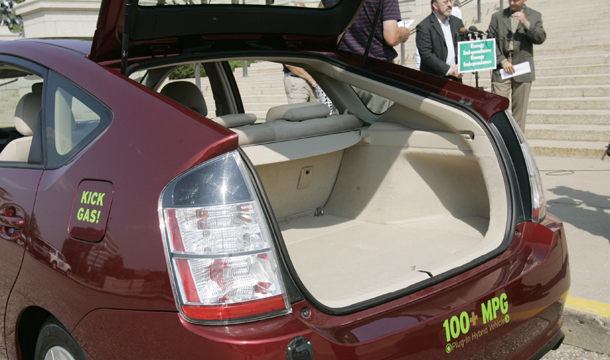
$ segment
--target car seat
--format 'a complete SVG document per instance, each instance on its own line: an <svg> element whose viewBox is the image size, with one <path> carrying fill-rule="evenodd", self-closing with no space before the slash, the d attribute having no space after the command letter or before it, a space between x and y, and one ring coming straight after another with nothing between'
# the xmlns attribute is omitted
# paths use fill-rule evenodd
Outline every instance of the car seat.
<svg viewBox="0 0 610 360"><path fill-rule="evenodd" d="M23 136L8 143L6 147L0 153L0 161L10 161L27 162L29 155L35 127L38 120L41 109L42 93L42 83L36 83L32 85L32 92L25 94L19 101L16 108L14 120L16 129Z"/></svg>
<svg viewBox="0 0 610 360"><path fill-rule="evenodd" d="M193 83L186 81L174 81L165 85L160 92L162 94L200 114L200 115L207 116L207 107L201 90ZM225 127L229 128L252 124L257 120L255 114L242 113L238 114L227 114L209 119Z"/></svg>

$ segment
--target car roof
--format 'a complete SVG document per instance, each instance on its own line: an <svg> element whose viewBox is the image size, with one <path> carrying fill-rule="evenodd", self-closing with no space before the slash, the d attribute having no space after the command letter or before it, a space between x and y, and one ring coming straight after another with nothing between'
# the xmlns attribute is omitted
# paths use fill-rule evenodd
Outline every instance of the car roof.
<svg viewBox="0 0 610 360"><path fill-rule="evenodd" d="M343 34L353 21L365 0L344 0L328 8L317 8L318 0L302 0L308 7L297 7L288 0L227 0L209 1L213 4L174 5L180 3L192 4L194 1L176 0L129 0L102 0L101 10L89 57L98 63L115 62L125 55L130 59L146 57L186 55L215 52L227 52L232 53L248 50L281 50L335 52Z"/></svg>

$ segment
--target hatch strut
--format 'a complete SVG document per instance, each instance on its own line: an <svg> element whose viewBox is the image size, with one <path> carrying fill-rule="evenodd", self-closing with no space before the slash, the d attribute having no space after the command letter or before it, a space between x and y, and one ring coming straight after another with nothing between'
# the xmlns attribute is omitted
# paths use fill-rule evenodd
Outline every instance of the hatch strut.
<svg viewBox="0 0 610 360"><path fill-rule="evenodd" d="M364 56L361 68L365 67L368 56L377 28L378 23L380 18L384 0L380 0L375 16L374 21L372 26L372 30L370 34L364 54Z"/></svg>
<svg viewBox="0 0 610 360"><path fill-rule="evenodd" d="M125 4L124 18L123 35L122 41L121 62L121 74L127 76L128 52L129 41L130 31L130 18L132 3L133 2L137 3L138 0L127 0Z"/></svg>

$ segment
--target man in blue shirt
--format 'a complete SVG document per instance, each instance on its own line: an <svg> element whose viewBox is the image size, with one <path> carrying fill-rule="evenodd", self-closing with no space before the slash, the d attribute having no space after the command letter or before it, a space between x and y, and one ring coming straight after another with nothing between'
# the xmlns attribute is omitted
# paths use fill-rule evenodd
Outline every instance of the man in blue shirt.
<svg viewBox="0 0 610 360"><path fill-rule="evenodd" d="M388 61L392 61L398 55L394 47L408 40L410 33L409 29L405 27L399 27L397 22L401 20L401 15L398 0L366 0L362 8L351 26L347 31L339 47L340 50L348 51L353 53L364 54L372 28L376 13L381 1L384 1L381 10L382 12L375 33L369 54L370 57ZM336 0L323 0L324 7L330 7L336 3Z"/></svg>

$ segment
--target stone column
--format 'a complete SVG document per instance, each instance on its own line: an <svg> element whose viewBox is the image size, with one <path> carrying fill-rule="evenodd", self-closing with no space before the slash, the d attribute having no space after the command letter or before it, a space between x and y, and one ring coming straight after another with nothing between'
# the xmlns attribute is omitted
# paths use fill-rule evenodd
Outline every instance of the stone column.
<svg viewBox="0 0 610 360"><path fill-rule="evenodd" d="M101 0L28 0L14 6L15 12L23 18L25 38L65 38L92 39L95 31L101 3Z"/></svg>

